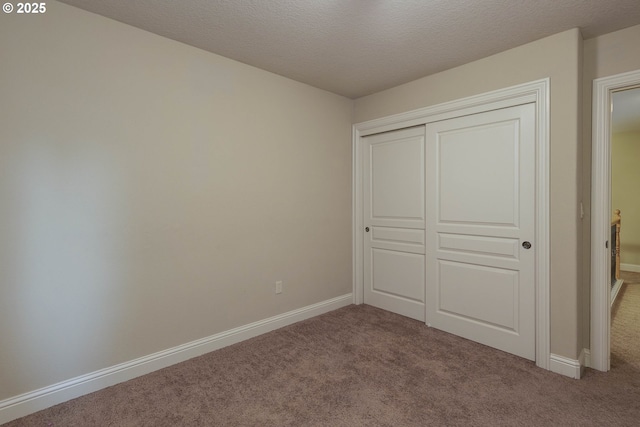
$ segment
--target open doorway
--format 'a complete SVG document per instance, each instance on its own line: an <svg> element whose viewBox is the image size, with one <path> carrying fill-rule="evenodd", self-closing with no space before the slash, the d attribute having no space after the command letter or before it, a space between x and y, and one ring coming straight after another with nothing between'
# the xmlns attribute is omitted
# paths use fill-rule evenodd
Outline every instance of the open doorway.
<svg viewBox="0 0 640 427"><path fill-rule="evenodd" d="M612 92L611 141L611 202L615 224L611 227L617 231L611 245L612 250L612 267L613 277L610 338L611 348L610 362L613 369L623 364L640 365L640 199L637 194L640 183L640 169L637 165L640 161L640 88L634 87Z"/></svg>
<svg viewBox="0 0 640 427"><path fill-rule="evenodd" d="M608 371L611 365L611 279L612 265L611 246L612 242L611 225L613 209L620 209L612 205L612 140L614 121L613 107L614 97L619 98L619 94L640 88L640 70L594 80L593 103L592 187L591 262L591 368ZM624 241L624 233L619 241ZM625 214L621 208L623 219ZM619 113L624 108L619 107Z"/></svg>
<svg viewBox="0 0 640 427"><path fill-rule="evenodd" d="M611 196L613 211L617 209L624 213L625 227L620 230L621 237L619 254L621 275L627 273L640 273L640 199L637 194L640 183L640 86L614 92L612 96L611 157ZM631 279L634 274L626 274Z"/></svg>

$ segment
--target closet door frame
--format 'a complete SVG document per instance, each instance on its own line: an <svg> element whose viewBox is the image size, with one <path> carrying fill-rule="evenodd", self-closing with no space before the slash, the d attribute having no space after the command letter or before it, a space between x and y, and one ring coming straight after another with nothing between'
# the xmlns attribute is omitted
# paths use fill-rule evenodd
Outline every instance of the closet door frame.
<svg viewBox="0 0 640 427"><path fill-rule="evenodd" d="M363 304L364 295L363 264L364 250L362 165L361 160L362 138L366 136L478 113L530 103L534 103L536 111L536 159L535 222L537 249L535 265L536 283L536 365L544 369L555 371L550 351L549 277L550 251L549 226L549 79L540 80L403 113L354 124L352 130L352 191L353 197L352 204L353 304Z"/></svg>

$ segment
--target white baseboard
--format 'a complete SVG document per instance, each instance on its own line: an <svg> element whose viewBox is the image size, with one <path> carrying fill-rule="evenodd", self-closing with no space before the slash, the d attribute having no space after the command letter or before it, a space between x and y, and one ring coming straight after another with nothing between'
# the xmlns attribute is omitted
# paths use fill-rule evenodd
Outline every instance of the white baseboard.
<svg viewBox="0 0 640 427"><path fill-rule="evenodd" d="M583 366L586 367L590 368L591 366L591 360L590 349L588 349L584 348L581 353L581 359L580 361Z"/></svg>
<svg viewBox="0 0 640 427"><path fill-rule="evenodd" d="M353 302L352 293L328 300L220 333L120 364L0 401L0 425L52 406L146 374L189 359L245 340L268 332L349 305Z"/></svg>
<svg viewBox="0 0 640 427"><path fill-rule="evenodd" d="M620 269L624 271L635 272L640 272L640 265L629 264L621 263L620 265Z"/></svg>
<svg viewBox="0 0 640 427"><path fill-rule="evenodd" d="M549 370L556 373L572 378L576 379L580 379L581 375L581 369L582 365L580 360L571 359L566 357L554 354L550 354L550 359ZM584 358L583 353L581 353L580 358Z"/></svg>
<svg viewBox="0 0 640 427"><path fill-rule="evenodd" d="M610 293L610 304L612 307L614 303L624 281L620 279L619 278L613 286Z"/></svg>

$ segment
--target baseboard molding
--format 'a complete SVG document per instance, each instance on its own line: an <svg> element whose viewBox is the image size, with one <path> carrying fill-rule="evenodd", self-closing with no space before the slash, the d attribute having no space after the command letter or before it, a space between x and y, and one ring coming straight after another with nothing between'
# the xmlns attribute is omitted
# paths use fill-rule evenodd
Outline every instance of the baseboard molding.
<svg viewBox="0 0 640 427"><path fill-rule="evenodd" d="M622 286L624 280L618 279L611 289L610 304L612 307Z"/></svg>
<svg viewBox="0 0 640 427"><path fill-rule="evenodd" d="M549 370L556 373L572 378L576 379L580 379L581 375L581 369L583 365L580 360L571 359L566 357L554 354L550 354L550 359ZM583 354L581 353L580 357L583 358Z"/></svg>
<svg viewBox="0 0 640 427"><path fill-rule="evenodd" d="M587 368L591 368L591 358L590 349L588 349L584 348L581 353L581 358L580 362L583 366Z"/></svg>
<svg viewBox="0 0 640 427"><path fill-rule="evenodd" d="M291 324L352 304L352 293L345 295L242 326L130 361L84 375L0 401L0 425L52 406L149 373L189 359L248 339Z"/></svg>
<svg viewBox="0 0 640 427"><path fill-rule="evenodd" d="M621 263L620 265L620 269L624 271L635 272L640 272L640 265L628 264Z"/></svg>

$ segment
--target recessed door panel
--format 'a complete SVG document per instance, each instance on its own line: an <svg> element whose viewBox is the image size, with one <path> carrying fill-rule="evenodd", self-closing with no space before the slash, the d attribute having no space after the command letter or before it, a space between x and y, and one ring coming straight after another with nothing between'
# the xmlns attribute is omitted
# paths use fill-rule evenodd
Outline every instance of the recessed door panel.
<svg viewBox="0 0 640 427"><path fill-rule="evenodd" d="M518 142L519 120L513 119L468 128L444 130L439 133L436 141L439 193L439 221L476 224L517 225L518 213L518 154Z"/></svg>
<svg viewBox="0 0 640 427"><path fill-rule="evenodd" d="M517 259L519 254L518 245L518 240L511 238L502 238L444 233L438 233L439 244L437 249L452 252L490 256L508 259Z"/></svg>
<svg viewBox="0 0 640 427"><path fill-rule="evenodd" d="M425 258L423 254L418 254L382 249L373 248L371 252L373 258L371 263L373 271L372 272L371 291L424 303L424 286Z"/></svg>
<svg viewBox="0 0 640 427"><path fill-rule="evenodd" d="M373 241L381 243L385 242L389 243L410 244L414 244L423 247L425 242L424 230L418 229L407 229L383 227L372 227L371 229Z"/></svg>
<svg viewBox="0 0 640 427"><path fill-rule="evenodd" d="M492 327L492 326L512 331L517 329L518 307L517 303L518 285L518 272L511 270L500 269L477 265L444 261L439 261L438 300L439 311L444 315L456 316Z"/></svg>
<svg viewBox="0 0 640 427"><path fill-rule="evenodd" d="M371 158L371 217L385 219L424 219L424 137L408 136L390 141L371 144L370 154Z"/></svg>

